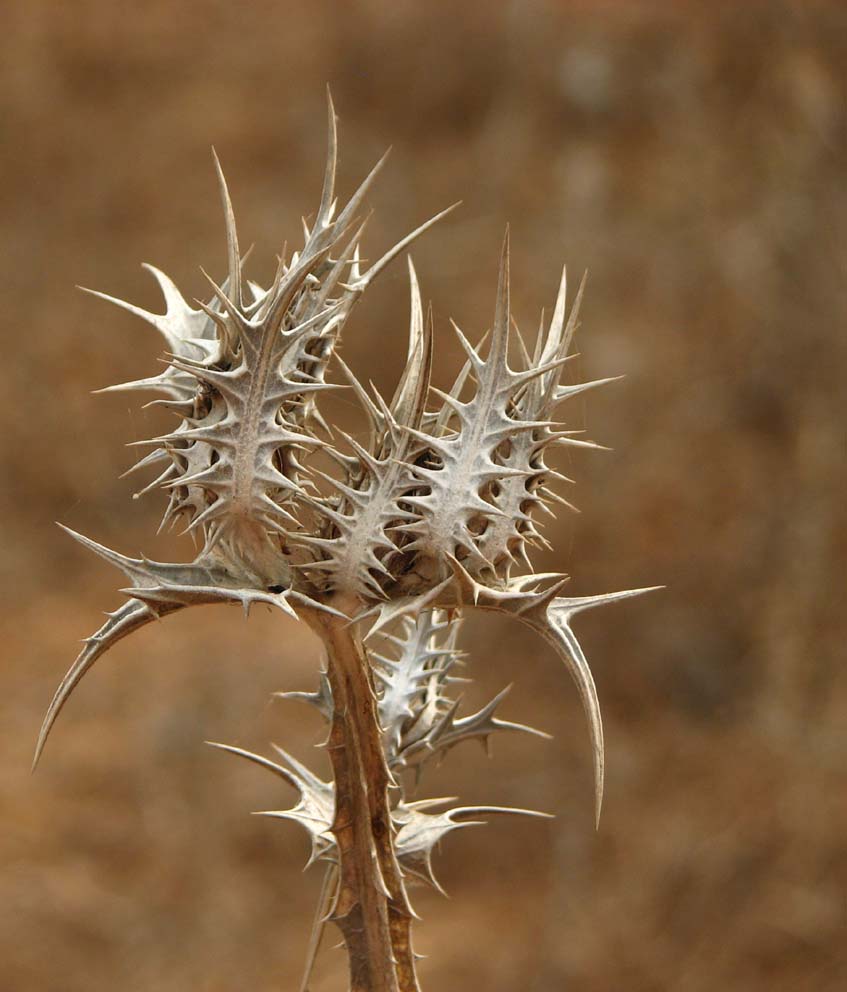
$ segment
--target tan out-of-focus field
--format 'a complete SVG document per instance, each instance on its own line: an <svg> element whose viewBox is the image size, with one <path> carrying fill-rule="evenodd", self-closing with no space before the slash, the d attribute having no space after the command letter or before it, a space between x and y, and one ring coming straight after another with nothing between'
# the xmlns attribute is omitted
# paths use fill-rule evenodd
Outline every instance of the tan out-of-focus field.
<svg viewBox="0 0 847 992"><path fill-rule="evenodd" d="M561 263L591 271L574 377L625 374L627 379L570 406L571 423L614 450L568 460L581 512L548 527L557 550L543 565L570 571L577 595L663 582L667 591L583 618L579 626L604 702L609 766L603 822L594 833L588 743L576 694L548 650L515 626L468 621L474 699L516 683L503 715L550 730L555 740L500 738L490 761L477 749L458 750L428 779L427 794L540 807L558 815L553 822L496 822L449 838L436 868L452 899L416 892L424 989L554 992L834 992L847 986L847 747L845 443L847 203L847 11L842 3L244 3L14 2L3 13L0 249L3 288L2 689L0 696L0 988L6 992L258 992L296 988L320 876L300 873L308 845L295 826L247 815L289 803L277 780L202 746L210 738L262 750L274 739L324 769L318 720L270 694L314 685L318 646L298 625L259 612L247 623L226 608L178 616L123 643L90 674L62 717L35 778L28 767L41 715L81 639L119 602L120 578L53 527L57 519L123 552L162 558L191 554L183 539L155 535L161 498L131 501L133 442L168 423L127 396L90 396L91 389L155 372L159 341L146 325L73 289L87 284L157 310L159 293L138 262L160 265L192 296L206 294L199 264L219 275L226 255L209 145L220 153L259 278L317 203L324 152L324 83L330 82L341 122L341 191L349 191L389 143L394 153L371 198L373 254L457 197L464 207L413 250L425 297L435 308L438 385L446 385L461 358L448 316L475 338L491 323L500 237L512 223L514 317L527 330L554 300ZM344 360L389 392L403 363L408 307L405 267L400 263L372 289L347 328ZM343 954L324 951L312 992L343 988ZM348 396L333 408L343 425L354 412Z"/></svg>

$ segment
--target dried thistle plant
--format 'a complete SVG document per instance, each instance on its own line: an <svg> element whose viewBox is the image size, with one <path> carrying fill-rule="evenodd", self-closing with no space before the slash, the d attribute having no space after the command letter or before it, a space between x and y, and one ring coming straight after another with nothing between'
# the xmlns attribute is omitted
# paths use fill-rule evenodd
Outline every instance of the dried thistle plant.
<svg viewBox="0 0 847 992"><path fill-rule="evenodd" d="M166 340L167 366L159 375L109 388L157 392L178 422L135 467L153 467L158 475L141 492L163 489L169 497L162 525L182 524L203 546L192 563L166 563L126 557L69 530L72 536L126 574L126 600L90 639L61 683L43 721L35 762L63 705L86 672L116 641L159 617L205 603L268 604L307 624L324 642L325 664L317 691L281 694L313 704L326 720L333 781L325 782L279 748L277 761L217 744L271 770L300 797L293 809L267 814L299 822L310 834L313 860L328 863L304 987L325 920L332 920L344 935L353 992L408 992L417 988L407 885L417 879L437 886L431 863L432 848L448 833L495 813L542 814L493 806L443 808L450 800L412 800L406 782L458 743L503 731L540 732L497 716L505 691L476 713L462 716L452 692L463 656L456 646L463 610L484 609L512 616L550 642L574 679L588 720L595 772L595 812L599 816L603 787L603 735L595 684L570 622L580 612L648 590L573 598L560 595L567 576L533 571L529 552L547 543L538 531L537 514L565 501L552 487L564 478L544 461L557 446L597 447L557 421L561 404L609 379L564 386L562 376L577 323L582 285L568 314L564 274L549 324L543 321L531 351L518 336L519 367L510 367L509 234L501 254L494 318L487 345L475 346L453 325L468 358L448 393L431 385L433 321L424 315L415 271L410 260L411 315L407 364L391 401L365 388L334 351L355 304L384 268L449 210L425 223L367 268L360 262L363 202L382 160L340 211L336 201L336 119L330 99L328 155L320 206L299 252L281 255L272 285L267 290L245 279L229 192L216 158L228 240L228 272L207 303L188 304L170 278L149 265L165 297L166 312L159 316L104 295L154 325ZM370 427L366 444L326 424L318 407L333 361L365 410Z"/></svg>

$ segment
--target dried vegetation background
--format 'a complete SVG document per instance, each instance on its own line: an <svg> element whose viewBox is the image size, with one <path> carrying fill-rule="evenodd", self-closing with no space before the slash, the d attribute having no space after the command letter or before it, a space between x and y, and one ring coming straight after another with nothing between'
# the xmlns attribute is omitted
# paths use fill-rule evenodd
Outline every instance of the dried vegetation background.
<svg viewBox="0 0 847 992"><path fill-rule="evenodd" d="M844 447L847 13L836 4L155 3L133 7L93 0L69 4L12 2L4 14L2 227L4 296L3 689L0 699L0 987L11 992L222 992L295 988L319 878L299 875L307 845L295 827L246 815L288 803L276 780L203 747L205 737L261 749L273 738L305 757L319 738L318 722L270 693L313 686L317 647L305 631L276 617L213 610L176 618L121 645L73 698L34 780L27 769L41 715L80 638L99 625L99 610L117 605L117 577L52 527L55 518L128 553L189 554L176 537L153 537L160 505L129 499L134 481L117 478L137 457L122 442L149 436L166 422L117 396L92 397L89 390L154 371L159 342L146 326L73 290L78 282L157 309L157 289L136 264L147 259L174 275L189 296L206 293L197 265L222 272L225 241L208 146L214 142L226 168L245 242L255 241L259 276L317 202L324 151L324 82L331 83L341 119L341 188L349 190L389 142L395 153L373 197L373 253L458 196L466 205L413 251L425 294L436 306L438 383L445 386L460 357L447 316L478 336L492 319L497 253L505 221L512 221L514 314L527 330L554 298L560 262L591 271L577 375L628 375L570 414L615 452L573 459L581 515L550 526L559 553L547 563L573 572L576 594L666 582L667 591L580 621L604 706L609 746L606 808L598 835L592 831L590 761L577 696L547 649L515 626L468 622L480 692L517 682L505 715L553 731L554 743L503 738L491 762L473 748L452 754L427 793L460 794L466 801L536 804L559 815L551 824L497 822L450 839L437 867L453 899L417 895L425 988L594 992L835 990L847 987L847 858ZM350 323L344 358L390 392L405 351L407 287L402 264L378 283ZM313 992L340 988L343 956L327 950ZM336 417L354 425L352 401L338 400Z"/></svg>

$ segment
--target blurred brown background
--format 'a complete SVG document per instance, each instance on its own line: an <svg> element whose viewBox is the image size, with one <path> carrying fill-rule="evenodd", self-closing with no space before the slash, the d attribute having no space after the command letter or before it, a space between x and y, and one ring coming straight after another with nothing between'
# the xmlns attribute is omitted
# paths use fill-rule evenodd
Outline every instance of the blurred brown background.
<svg viewBox="0 0 847 992"><path fill-rule="evenodd" d="M571 571L575 594L662 583L668 590L579 621L604 706L608 740L607 800L599 833L593 832L588 744L576 694L547 649L515 626L468 621L476 699L516 682L504 715L553 731L554 742L500 738L490 762L476 749L458 750L428 781L428 794L541 807L558 815L551 823L499 821L449 838L437 869L453 899L417 894L424 989L452 990L833 990L847 988L847 860L844 453L847 7L838 3L322 3L30 3L6 5L2 57L4 452L2 761L0 771L0 985L4 992L221 992L296 988L320 877L300 874L308 845L295 826L248 816L289 802L277 780L202 746L206 737L263 750L272 738L323 769L318 719L270 693L313 686L318 647L298 625L258 612L248 624L226 608L183 615L122 643L87 679L61 719L37 777L27 771L39 721L81 638L118 602L120 578L57 531L54 518L127 553L188 557L181 540L155 536L160 498L130 501L136 480L117 478L137 457L121 443L152 435L166 422L129 397L91 397L90 389L154 372L160 345L151 328L72 289L86 284L158 310L158 290L138 262L158 264L192 296L206 293L197 265L221 272L224 236L208 147L214 142L227 170L244 243L256 242L252 272L267 279L275 253L317 203L324 152L324 83L331 83L341 121L341 190L348 193L389 142L395 151L373 195L372 252L460 196L465 206L413 250L425 295L436 307L437 383L446 385L460 357L447 316L476 336L490 323L502 228L512 222L514 315L528 329L554 298L561 263L591 271L576 375L628 375L567 413L614 452L572 459L581 514L551 528L559 552L542 563ZM405 353L408 288L402 263L377 283L348 326L345 360L390 391ZM327 949L319 962L314 992L343 988L343 955Z"/></svg>

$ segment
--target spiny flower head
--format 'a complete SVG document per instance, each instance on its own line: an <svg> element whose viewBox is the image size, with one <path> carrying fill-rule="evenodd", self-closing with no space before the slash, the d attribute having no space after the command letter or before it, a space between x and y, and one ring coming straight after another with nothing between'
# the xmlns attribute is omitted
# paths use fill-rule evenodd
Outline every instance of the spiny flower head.
<svg viewBox="0 0 847 992"><path fill-rule="evenodd" d="M603 737L595 685L569 622L581 610L645 591L579 598L560 597L565 575L534 572L530 553L545 542L537 515L567 501L553 488L563 477L546 460L559 447L597 447L556 419L566 399L610 380L563 385L582 296L582 285L568 314L564 273L549 323L543 321L531 350L511 328L508 232L501 253L493 322L486 344L474 345L453 325L467 359L447 392L431 385L433 325L422 306L417 278L410 260L411 313L406 367L390 400L366 388L335 352L353 307L382 271L452 207L421 225L371 265L362 265L363 202L385 159L381 159L344 206L336 200L337 120L330 100L327 162L319 207L298 251L282 250L269 288L247 279L227 184L215 158L226 224L228 264L225 280L211 283L209 299L189 304L167 275L148 265L165 295L165 314L154 314L106 296L155 326L165 341L167 365L161 373L110 389L154 392L177 419L173 430L148 442L151 450L134 468L155 468L155 477L141 492L163 489L167 497L163 526L179 525L199 538L200 551L190 563L165 563L123 556L71 531L72 535L125 573L127 600L89 641L59 687L44 721L35 760L64 702L90 667L116 641L158 617L200 604L266 602L293 617L323 613L372 623L371 635L389 634L400 655L374 654L373 663L390 767L413 767L464 739L507 726L488 709L459 719L445 692L457 660L452 640L434 648L432 639L445 625L443 612L475 607L504 612L533 628L554 646L577 684L589 724L594 755L597 813L603 791ZM323 392L343 385L353 389L370 423L366 442L329 428L319 410ZM287 758L286 775L310 810L329 808L330 796L298 770ZM399 836L412 836L425 808L407 803L397 807ZM516 368L510 362L510 350L520 353Z"/></svg>

